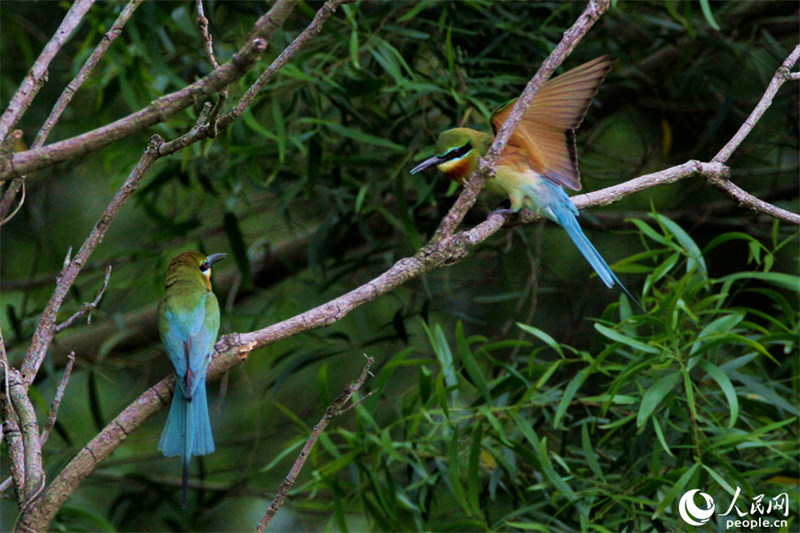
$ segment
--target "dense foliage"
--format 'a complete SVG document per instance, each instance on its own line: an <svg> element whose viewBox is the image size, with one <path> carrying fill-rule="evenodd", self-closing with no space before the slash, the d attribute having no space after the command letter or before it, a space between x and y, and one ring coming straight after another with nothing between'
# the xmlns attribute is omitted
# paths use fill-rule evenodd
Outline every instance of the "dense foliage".
<svg viewBox="0 0 800 533"><path fill-rule="evenodd" d="M677 514L677 499L696 487L727 504L740 487L743 505L758 494L791 493L790 530L797 527L798 494L798 228L743 209L698 178L645 191L581 217L587 234L648 312L598 281L561 229L551 224L509 226L459 263L407 284L330 326L260 350L210 389L217 452L196 462L189 510L180 511L178 461L162 457L155 448L165 417L157 416L134 434L84 482L51 526L65 530L244 530L256 524L325 406L359 373L365 352L376 359L371 396L333 424L321 439L274 525L276 529L407 530L675 531L689 528ZM153 329L167 261L182 248L228 253L233 260L215 266L214 280L223 311L222 333L249 331L287 318L361 285L425 243L456 196L450 185L432 172L409 175L414 162L429 154L437 132L455 123L486 128L491 110L516 95L583 8L583 2L362 2L343 6L231 128L158 164L118 219L62 309L65 319L98 291L108 262L114 265L109 287L89 326L76 326L59 335L34 390L44 419L71 349L78 361L43 457L50 480L93 435L151 384L172 371ZM583 189L591 191L692 159L708 161L740 126L797 40L794 3L730 2L713 4L687 2L620 2L607 13L564 65L568 68L608 52L618 58L578 134ZM155 132L169 140L193 127L200 103L194 109L99 152L30 176L25 205L2 230L2 330L12 364L21 360L69 247L78 247ZM195 2L144 2L70 107L50 140L69 138L133 112L211 71L195 21ZM760 198L798 213L798 89L787 82L769 111L729 162L736 184ZM35 3L0 3L0 99L7 102L64 13ZM61 91L117 15L122 3L97 4L50 70L48 82L19 126L30 140ZM219 61L227 61L268 5L258 2L206 2ZM263 68L305 27L321 3L302 1L268 48ZM479 223L500 199L487 195L465 222ZM2 530L11 527L16 512L13 497L0 502ZM251 73L229 91L233 102L256 77Z"/></svg>

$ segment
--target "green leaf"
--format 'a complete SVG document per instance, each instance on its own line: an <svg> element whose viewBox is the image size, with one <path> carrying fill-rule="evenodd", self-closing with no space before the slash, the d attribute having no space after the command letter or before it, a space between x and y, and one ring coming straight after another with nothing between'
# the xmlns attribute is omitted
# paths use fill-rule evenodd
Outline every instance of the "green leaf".
<svg viewBox="0 0 800 533"><path fill-rule="evenodd" d="M545 332L535 327L521 323L517 323L517 326L524 331L533 335L539 339L559 354L560 357L564 358L565 356L558 342Z"/></svg>
<svg viewBox="0 0 800 533"><path fill-rule="evenodd" d="M605 476L601 468L590 439L588 424L585 419L581 426L581 441L582 449L586 463L590 469L598 478L604 482L606 482Z"/></svg>
<svg viewBox="0 0 800 533"><path fill-rule="evenodd" d="M643 396L637 416L637 427L642 428L655 410L661 403L664 398L675 386L681 379L681 372L674 372L661 378L648 388Z"/></svg>
<svg viewBox="0 0 800 533"><path fill-rule="evenodd" d="M586 369L585 369L578 372L569 382L567 386L556 410L553 422L554 429L565 429L561 427L561 422L571 402L580 386L582 385L587 375Z"/></svg>
<svg viewBox="0 0 800 533"><path fill-rule="evenodd" d="M405 153L408 149L406 147L383 138L374 136L357 129L351 128L332 121L308 118L297 121L301 123L309 123L323 126L333 133L356 141L360 143L386 148L398 153Z"/></svg>
<svg viewBox="0 0 800 533"><path fill-rule="evenodd" d="M660 349L624 335L599 323L595 323L594 328L600 333L606 337L616 342L619 342L637 351L653 354L661 354L661 349Z"/></svg>
<svg viewBox="0 0 800 533"><path fill-rule="evenodd" d="M658 518L664 510L672 504L679 494L686 492L686 488L689 481L693 476L699 465L698 463L694 463L691 467L686 470L667 492L657 507L651 518L654 520Z"/></svg>
<svg viewBox="0 0 800 533"><path fill-rule="evenodd" d="M516 412L514 418L518 428L526 439L530 442L536 452L542 473L547 480L565 497L571 502L574 503L578 501L578 497L561 476L554 470L547 448L547 439L539 439L529 422ZM581 513L585 513L585 509L581 506L577 506Z"/></svg>
<svg viewBox="0 0 800 533"><path fill-rule="evenodd" d="M452 435L448 449L448 470L450 485L453 495L458 503L467 514L471 516L471 511L466 498L463 487L464 485L459 467L460 462L459 453L461 449L461 435L458 426L452 426Z"/></svg>
<svg viewBox="0 0 800 533"><path fill-rule="evenodd" d="M486 403L490 406L493 402L489 388L482 372L479 367L471 350L470 351L469 343L465 336L462 322L458 321L456 328L456 336L457 352L466 372L470 379L475 385L481 393Z"/></svg>
<svg viewBox="0 0 800 533"><path fill-rule="evenodd" d="M700 368L707 372L710 377L719 385L728 402L730 413L730 417L727 428L733 428L739 415L739 405L736 392L732 383L726 374L718 367L709 361L702 359L699 363Z"/></svg>
<svg viewBox="0 0 800 533"><path fill-rule="evenodd" d="M687 272L693 272L697 266L704 279L707 279L707 267L701 251L699 247L691 237L677 224L665 216L652 212L649 216L654 219L663 227L672 234L685 250L687 258Z"/></svg>
<svg viewBox="0 0 800 533"><path fill-rule="evenodd" d="M661 425L657 417L652 417L653 426L658 440L660 444L664 450L670 457L674 457L667 443L662 431Z"/></svg>
<svg viewBox="0 0 800 533"><path fill-rule="evenodd" d="M242 286L247 287L252 286L252 277L249 258L247 254L247 249L237 216L230 211L226 211L223 220L223 225L229 241L231 252L238 268L242 276Z"/></svg>
<svg viewBox="0 0 800 533"><path fill-rule="evenodd" d="M708 23L714 30L719 31L721 30L714 17L708 0L700 0L701 9L705 18Z"/></svg>
<svg viewBox="0 0 800 533"><path fill-rule="evenodd" d="M767 282L788 290L795 292L800 292L800 276L789 274L774 272L739 272L741 273L732 274L721 278L717 281L726 285L738 280L749 279Z"/></svg>

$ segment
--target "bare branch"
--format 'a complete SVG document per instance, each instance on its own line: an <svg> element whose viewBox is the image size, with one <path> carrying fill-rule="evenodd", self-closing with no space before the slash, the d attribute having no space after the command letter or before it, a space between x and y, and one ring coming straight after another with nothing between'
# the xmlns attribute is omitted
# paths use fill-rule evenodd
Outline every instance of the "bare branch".
<svg viewBox="0 0 800 533"><path fill-rule="evenodd" d="M51 298L41 316L22 366L22 374L26 389L32 383L45 356L57 329L55 323L58 311L73 283L95 249L102 241L112 221L135 191L152 164L159 156L158 150L163 141L159 136L155 135L151 139L147 148L134 169L114 197L75 256L62 270Z"/></svg>
<svg viewBox="0 0 800 533"><path fill-rule="evenodd" d="M69 289L91 253L101 241L106 231L121 207L134 192L154 161L206 137L209 128L204 124L211 106L207 102L194 128L189 132L169 143L164 143L160 137L154 136L137 165L110 204L90 235L72 260L65 263L57 282L56 289L42 316L23 364L22 378L26 387L32 382L46 354L55 332L55 316ZM53 481L37 505L27 507L20 518L21 529L36 531L45 529L59 508L89 472L124 440L128 433L151 414L160 410L164 404L163 397L168 403L171 392L168 384L174 384L174 379L160 383L122 413L80 452ZM252 96L245 106L236 105L242 109L252 102L260 86L268 81L277 70L313 36L319 33L322 24L344 0L329 0L308 27L294 42L289 53L284 51L251 88ZM240 353L240 362L255 348L245 343L227 353ZM280 6L285 10L293 6L296 0L278 0L270 13ZM258 20L265 28L272 28L276 21L266 16ZM239 115L232 115L225 126L232 123ZM261 51L266 44L260 43ZM289 16L287 11L280 16Z"/></svg>
<svg viewBox="0 0 800 533"><path fill-rule="evenodd" d="M50 432L56 423L58 410L62 399L75 362L75 353L71 352L68 356L68 361L60 383L56 391L50 410L47 423L43 429L40 438L40 445L43 447L47 440Z"/></svg>
<svg viewBox="0 0 800 533"><path fill-rule="evenodd" d="M214 54L213 40L208 27L209 22L204 13L203 0L197 0L198 22L209 60L213 68L218 68L219 65ZM219 98L211 112L208 119L208 129L209 127L208 137L212 138L216 137L217 131L217 119L227 99L228 93L228 87L219 92Z"/></svg>
<svg viewBox="0 0 800 533"><path fill-rule="evenodd" d="M220 116L212 129L208 126L198 129L190 134L185 135L164 144L161 149L161 154L165 155L173 153L202 139L208 137L212 133L216 134L217 130L227 128L240 117L246 108L252 104L260 91L285 64L315 36L320 32L324 23L333 13L340 4L355 1L353 0L328 0L319 10L312 21L307 27L270 65L242 96L232 110ZM298 0L286 0L294 3ZM273 9L277 8L277 2Z"/></svg>
<svg viewBox="0 0 800 533"><path fill-rule="evenodd" d="M70 8L59 27L54 34L51 40L47 43L32 67L10 101L8 107L0 119L0 141L3 141L25 112L30 105L40 89L47 80L48 68L52 60L80 23L93 4L95 0L77 0Z"/></svg>
<svg viewBox="0 0 800 533"><path fill-rule="evenodd" d="M205 45L207 54L209 57L210 62L213 68L218 68L219 66L216 59L213 48L213 39L209 32L209 28L208 26L209 22L204 13L203 0L197 0L198 22Z"/></svg>
<svg viewBox="0 0 800 533"><path fill-rule="evenodd" d="M104 53L121 32L126 23L137 7L141 4L142 0L130 0L109 30L103 37L91 55L84 64L77 75L67 86L59 97L45 123L37 134L30 148L37 148L42 146L74 95L90 74ZM0 202L0 227L16 214L24 202L25 196L25 175L13 180ZM22 193L19 203L12 214L6 216L15 197L21 187Z"/></svg>
<svg viewBox="0 0 800 533"><path fill-rule="evenodd" d="M164 121L194 103L216 93L236 81L253 67L266 47L266 41L260 37L248 42L230 61L199 80L180 90L157 99L145 108L109 124L73 138L14 154L0 162L0 181L23 175L55 164L73 157L95 151L154 124Z"/></svg>
<svg viewBox="0 0 800 533"><path fill-rule="evenodd" d="M42 461L41 444L39 438L39 431L34 408L26 393L26 388L19 372L14 369L9 369L7 373L9 398L18 419L24 450L24 480L23 491L19 499L21 506L28 506L40 495L44 488L44 475Z"/></svg>
<svg viewBox="0 0 800 533"><path fill-rule="evenodd" d="M328 407L324 416L314 427L309 437L287 476L281 485L276 496L256 529L256 533L262 533L280 508L309 456L314 445L331 421L346 411L345 407L352 397L361 387L370 373L370 369L374 361L372 357L366 356L367 361L358 379L351 385Z"/></svg>
<svg viewBox="0 0 800 533"><path fill-rule="evenodd" d="M89 313L89 316L87 320L87 324L91 324L91 311L97 307L107 287L112 269L111 265L107 265L104 281L95 299L91 302L86 303L74 314L64 322L58 325L55 329L56 334L69 327L79 318Z"/></svg>
<svg viewBox="0 0 800 533"><path fill-rule="evenodd" d="M781 208L760 199L748 193L730 181L729 176L721 175L712 175L708 177L708 182L717 187L740 204L753 210L793 224L800 225L800 215Z"/></svg>
<svg viewBox="0 0 800 533"><path fill-rule="evenodd" d="M355 0L327 0L323 6L317 11L315 17L306 29L288 46L282 52L240 99L236 106L229 112L219 118L220 128L224 128L237 119L252 102L265 85L272 79L273 75L283 67L293 55L294 55L321 31L324 23L335 11L340 4L353 2Z"/></svg>
<svg viewBox="0 0 800 533"><path fill-rule="evenodd" d="M733 137L714 157L711 161L724 163L738 147L741 143L755 126L764 113L771 105L775 95L783 83L791 78L790 70L796 63L800 57L800 44L798 44L778 69L761 99L754 109Z"/></svg>

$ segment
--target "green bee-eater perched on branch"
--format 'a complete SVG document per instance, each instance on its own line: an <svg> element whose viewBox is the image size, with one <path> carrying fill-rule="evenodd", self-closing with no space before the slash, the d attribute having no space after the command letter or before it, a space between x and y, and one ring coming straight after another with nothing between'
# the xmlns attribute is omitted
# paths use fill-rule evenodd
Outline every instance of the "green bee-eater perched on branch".
<svg viewBox="0 0 800 533"><path fill-rule="evenodd" d="M225 254L204 255L191 251L182 253L175 257L168 266L165 287L165 296L159 305L158 316L159 331L176 374L174 395L168 418L159 443L159 449L167 456L181 456L183 460L182 491L182 506L186 508L190 459L194 455L205 455L213 452L215 448L210 424L206 392L206 373L220 324L220 313L217 299L213 293L210 278L212 264L225 257Z"/></svg>

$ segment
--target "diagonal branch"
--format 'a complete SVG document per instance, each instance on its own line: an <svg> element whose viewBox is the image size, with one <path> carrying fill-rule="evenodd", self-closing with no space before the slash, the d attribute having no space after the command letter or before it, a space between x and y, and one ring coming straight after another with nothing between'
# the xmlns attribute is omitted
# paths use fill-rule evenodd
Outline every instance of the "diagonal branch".
<svg viewBox="0 0 800 533"><path fill-rule="evenodd" d="M263 533L270 522L282 505L284 501L311 452L314 445L332 420L345 412L345 406L365 382L370 373L370 369L374 362L373 358L365 355L367 360L360 376L353 384L349 385L343 393L339 395L327 409L322 419L314 426L309 437L287 476L281 485L277 494L256 529L256 533Z"/></svg>
<svg viewBox="0 0 800 533"><path fill-rule="evenodd" d="M26 111L41 88L47 80L49 64L80 23L93 4L95 0L77 0L70 8L53 37L46 45L30 70L11 99L7 108L0 119L0 142L2 142Z"/></svg>
<svg viewBox="0 0 800 533"><path fill-rule="evenodd" d="M29 387L36 375L57 330L56 324L57 314L70 288L93 252L102 241L113 220L138 187L141 181L153 163L158 157L158 148L164 141L157 135L152 137L147 148L134 169L114 197L75 256L62 269L52 296L40 318L31 343L23 362L21 371L25 387Z"/></svg>

